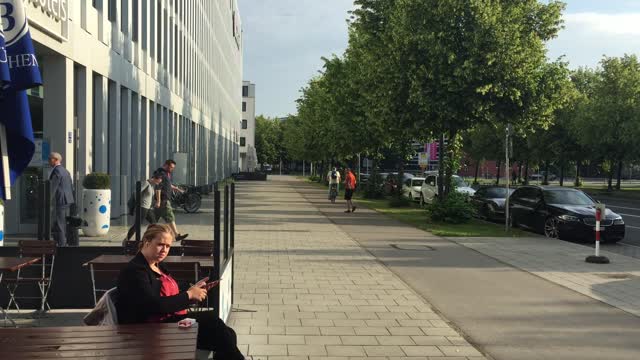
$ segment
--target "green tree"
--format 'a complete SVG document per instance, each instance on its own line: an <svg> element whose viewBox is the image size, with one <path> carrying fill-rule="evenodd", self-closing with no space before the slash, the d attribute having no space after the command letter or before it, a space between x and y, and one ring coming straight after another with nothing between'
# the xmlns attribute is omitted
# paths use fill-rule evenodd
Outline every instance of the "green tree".
<svg viewBox="0 0 640 360"><path fill-rule="evenodd" d="M449 183L459 161L458 143L461 132L482 123L514 123L522 128L549 121L548 116L556 106L554 91L558 88L554 82L560 73L557 64L547 65L545 43L556 35L561 26L562 3L555 1L543 4L535 0L511 2L475 0L427 0L423 1L399 0L392 18L393 26L392 51L406 70L408 80L407 107L415 115L411 119L418 127L430 133L445 134L453 151L447 151L446 174L445 184Z"/></svg>
<svg viewBox="0 0 640 360"><path fill-rule="evenodd" d="M282 150L281 134L280 125L277 119L271 119L260 115L256 117L256 136L255 140L256 146L256 151L258 159L258 163L263 164L274 164L279 162Z"/></svg>
<svg viewBox="0 0 640 360"><path fill-rule="evenodd" d="M608 189L613 190L612 180L617 165L618 180L615 188L620 189L620 180L623 161L632 160L637 157L636 143L639 135L638 117L640 113L640 63L635 55L626 55L620 58L612 57L606 57L600 62L601 68L597 73L598 77L594 84L592 98L588 104L588 108L583 114L578 135L583 146L589 146L595 150L594 154L602 156L603 168L608 174Z"/></svg>

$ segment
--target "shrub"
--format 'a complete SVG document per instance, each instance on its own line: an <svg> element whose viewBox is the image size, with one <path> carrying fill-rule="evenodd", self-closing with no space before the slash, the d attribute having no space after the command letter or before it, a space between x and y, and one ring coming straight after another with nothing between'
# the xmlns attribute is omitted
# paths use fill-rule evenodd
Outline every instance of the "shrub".
<svg viewBox="0 0 640 360"><path fill-rule="evenodd" d="M394 196L389 199L389 206L395 208L405 207L409 207L411 203L411 201L407 198L403 196Z"/></svg>
<svg viewBox="0 0 640 360"><path fill-rule="evenodd" d="M309 181L315 182L319 182L320 180L320 176L318 175L312 175L308 177Z"/></svg>
<svg viewBox="0 0 640 360"><path fill-rule="evenodd" d="M475 210L467 198L469 196L454 191L447 196L442 202L436 201L430 204L428 204L426 208L432 221L458 224L459 223L466 223L473 217Z"/></svg>
<svg viewBox="0 0 640 360"><path fill-rule="evenodd" d="M86 176L83 181L83 187L86 189L110 189L110 175L103 173L91 173Z"/></svg>

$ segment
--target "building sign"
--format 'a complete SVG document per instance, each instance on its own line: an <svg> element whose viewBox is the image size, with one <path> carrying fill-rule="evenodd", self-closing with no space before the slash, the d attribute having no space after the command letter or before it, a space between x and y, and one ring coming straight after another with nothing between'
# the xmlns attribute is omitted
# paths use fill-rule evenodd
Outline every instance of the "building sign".
<svg viewBox="0 0 640 360"><path fill-rule="evenodd" d="M58 40L66 40L68 36L69 22L69 0L25 0L25 3L28 4L27 8L30 25L54 37Z"/></svg>
<svg viewBox="0 0 640 360"><path fill-rule="evenodd" d="M418 153L418 165L421 167L427 167L429 164L429 153L427 152L422 152Z"/></svg>

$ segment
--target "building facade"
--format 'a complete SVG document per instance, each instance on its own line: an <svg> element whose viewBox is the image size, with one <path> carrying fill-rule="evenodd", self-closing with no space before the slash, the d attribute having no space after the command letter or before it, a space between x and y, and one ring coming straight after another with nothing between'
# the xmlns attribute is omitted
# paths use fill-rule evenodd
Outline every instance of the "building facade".
<svg viewBox="0 0 640 360"><path fill-rule="evenodd" d="M146 178L169 157L178 159L174 182L201 186L227 177L238 170L242 99L238 90L242 83L242 39L240 19L236 0L24 0L44 85L29 92L34 131L37 138L37 151L29 169L12 190L14 200L7 202L7 233L28 232L35 227L34 190L39 182L48 177L46 159L50 151L61 152L65 166L74 177L77 202L81 201L81 181L90 172L107 172L112 178L112 218L124 214L126 201L136 181Z"/></svg>
<svg viewBox="0 0 640 360"><path fill-rule="evenodd" d="M244 81L242 88L242 119L241 123L239 147L240 149L240 167L241 171L254 171L257 167L257 156L255 146L255 133L256 129L255 110L255 84L253 84L248 81Z"/></svg>

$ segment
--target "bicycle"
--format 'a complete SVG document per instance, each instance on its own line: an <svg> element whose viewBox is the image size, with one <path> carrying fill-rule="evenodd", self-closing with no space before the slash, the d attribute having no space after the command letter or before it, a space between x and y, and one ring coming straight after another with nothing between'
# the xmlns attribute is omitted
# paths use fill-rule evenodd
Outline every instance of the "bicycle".
<svg viewBox="0 0 640 360"><path fill-rule="evenodd" d="M184 192L179 192L175 191L172 193L171 204L176 208L182 208L188 213L194 213L198 211L201 206L202 199L201 195L197 192L197 188L193 187L187 187Z"/></svg>
<svg viewBox="0 0 640 360"><path fill-rule="evenodd" d="M329 200L333 203L335 203L338 193L338 184L330 184L329 196Z"/></svg>

